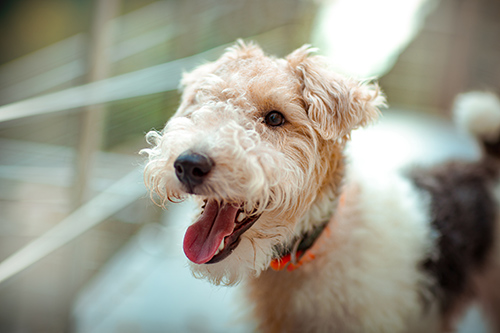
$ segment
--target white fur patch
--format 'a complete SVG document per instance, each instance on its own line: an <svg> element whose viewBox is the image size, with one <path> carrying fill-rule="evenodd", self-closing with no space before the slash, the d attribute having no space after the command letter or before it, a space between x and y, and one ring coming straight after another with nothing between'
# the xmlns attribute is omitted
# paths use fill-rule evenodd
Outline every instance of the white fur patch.
<svg viewBox="0 0 500 333"><path fill-rule="evenodd" d="M486 140L491 141L498 139L498 133L500 133L500 101L495 94L486 92L473 91L459 95L455 100L454 113L455 119L458 125L473 135Z"/></svg>
<svg viewBox="0 0 500 333"><path fill-rule="evenodd" d="M303 307L300 311L306 311L313 318L319 313L323 313L330 318L317 319L324 325L329 325L325 331L352 332L409 332L408 327L414 327L413 332L430 332L437 331L437 322L431 320L432 308L426 313L423 309L423 297L427 299L426 288L431 281L420 269L420 264L429 253L432 247L431 232L428 220L427 199L411 185L409 181L396 175L386 176L379 174L378 178L365 178L359 175L349 177L355 185L350 199L348 188L344 206L338 212L334 232L333 249L326 255L327 266L314 272L318 276L308 283L308 288L320 288L317 293L325 295L317 305L311 308ZM303 288L296 296L297 303L301 301L310 290ZM324 307L328 311L317 308Z"/></svg>

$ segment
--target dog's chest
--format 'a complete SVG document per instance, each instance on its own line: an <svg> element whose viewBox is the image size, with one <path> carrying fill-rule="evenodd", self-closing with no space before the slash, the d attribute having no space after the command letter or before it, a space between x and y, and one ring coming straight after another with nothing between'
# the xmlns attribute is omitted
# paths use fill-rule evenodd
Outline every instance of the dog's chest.
<svg viewBox="0 0 500 333"><path fill-rule="evenodd" d="M398 179L389 190L353 187L357 191L350 191L343 208L338 211L328 244L323 255L291 272L267 270L249 283L249 295L255 304L255 312L264 332L408 332L413 323L421 318L421 302L419 286L427 280L418 267L427 249L428 228L419 195L406 183Z"/></svg>
<svg viewBox="0 0 500 333"><path fill-rule="evenodd" d="M263 332L302 332L306 331L319 332L328 332L338 328L339 321L337 317L341 311L333 308L338 301L337 297L332 297L331 291L325 291L325 285L324 276L314 271L316 265L310 263L308 267L301 267L300 271L286 272L276 272L271 270L264 272L259 278L249 282L249 296L255 304L255 311Z"/></svg>

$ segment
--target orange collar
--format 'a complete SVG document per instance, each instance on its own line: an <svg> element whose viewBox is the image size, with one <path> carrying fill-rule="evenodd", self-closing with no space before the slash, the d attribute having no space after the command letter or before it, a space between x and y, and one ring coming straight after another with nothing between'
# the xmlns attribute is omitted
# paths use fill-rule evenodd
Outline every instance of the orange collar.
<svg viewBox="0 0 500 333"><path fill-rule="evenodd" d="M325 238L329 237L331 232L327 225L321 233L321 237L319 237L318 241L314 242L313 246L305 250L297 250L296 254L296 258L298 258L297 262L292 262L292 254L288 253L281 257L272 259L270 266L274 271L280 271L285 269L290 272L298 268L304 264L310 262L316 258L316 252L322 245L325 241Z"/></svg>
<svg viewBox="0 0 500 333"><path fill-rule="evenodd" d="M297 242L297 249L288 249L277 258L272 258L270 265L271 268L276 271L280 271L285 269L290 272L298 268L304 264L310 262L316 258L316 254L324 247L326 240L330 237L331 233L329 226L333 219L332 218L316 228L309 234L303 235ZM338 208L340 208L345 205L345 195L343 194L339 197ZM295 258L293 258L293 254L295 251Z"/></svg>

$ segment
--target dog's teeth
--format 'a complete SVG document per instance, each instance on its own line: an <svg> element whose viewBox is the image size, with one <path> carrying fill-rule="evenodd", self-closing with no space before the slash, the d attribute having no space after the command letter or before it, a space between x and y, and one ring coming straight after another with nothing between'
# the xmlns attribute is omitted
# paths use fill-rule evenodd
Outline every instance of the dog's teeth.
<svg viewBox="0 0 500 333"><path fill-rule="evenodd" d="M238 217L237 218L237 222L242 222L246 216L245 215L244 213L239 213Z"/></svg>
<svg viewBox="0 0 500 333"><path fill-rule="evenodd" d="M216 255L220 253L224 248L224 239L223 239L220 244L217 250L214 255Z"/></svg>

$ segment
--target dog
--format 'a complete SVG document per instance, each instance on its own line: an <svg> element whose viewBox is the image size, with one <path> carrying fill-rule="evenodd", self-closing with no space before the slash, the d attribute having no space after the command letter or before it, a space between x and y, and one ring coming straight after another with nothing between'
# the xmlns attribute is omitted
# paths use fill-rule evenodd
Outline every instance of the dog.
<svg viewBox="0 0 500 333"><path fill-rule="evenodd" d="M352 130L374 123L387 101L376 83L344 77L330 70L324 58L312 54L314 49L306 45L283 58L268 57L257 44L239 41L214 62L204 64L184 75L181 84L183 92L179 108L161 132L151 131L146 135L151 147L143 150L148 156L144 177L152 198L163 205L193 196L200 207L194 222L186 231L183 248L195 276L205 278L217 285L232 285L243 281L261 332L451 332L469 303L478 301L494 328L500 331L500 257L498 220L500 153L500 102L494 94L475 92L459 96L456 105L456 119L476 136L483 149L482 159L469 162L450 162L431 168L413 168L404 172L367 178L355 171L370 165L352 166L346 162L344 151Z"/></svg>

